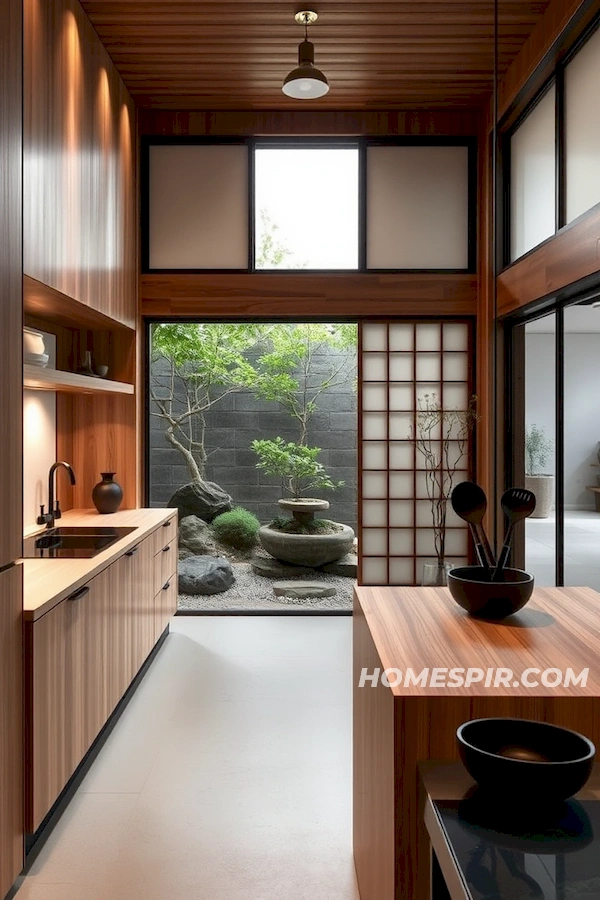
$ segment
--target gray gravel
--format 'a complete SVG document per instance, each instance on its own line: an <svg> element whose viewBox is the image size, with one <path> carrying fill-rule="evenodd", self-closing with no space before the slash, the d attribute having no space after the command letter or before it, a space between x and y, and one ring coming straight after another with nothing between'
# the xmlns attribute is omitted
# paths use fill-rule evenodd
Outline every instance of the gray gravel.
<svg viewBox="0 0 600 900"><path fill-rule="evenodd" d="M230 589L224 592L210 596L200 596L180 595L178 599L178 610L208 610L217 612L221 610L289 610L293 609L328 610L351 610L354 580L346 577L318 573L318 580L336 586L337 594L333 597L306 599L275 597L273 590L273 580L257 575L252 571L249 563L232 563L236 580Z"/></svg>

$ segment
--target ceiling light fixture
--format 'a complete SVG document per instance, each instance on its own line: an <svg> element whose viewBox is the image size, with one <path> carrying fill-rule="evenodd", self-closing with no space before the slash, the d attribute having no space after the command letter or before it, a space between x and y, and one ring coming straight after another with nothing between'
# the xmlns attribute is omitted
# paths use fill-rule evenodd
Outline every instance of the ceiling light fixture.
<svg viewBox="0 0 600 900"><path fill-rule="evenodd" d="M282 88L283 93L294 99L314 99L324 96L329 90L329 84L324 74L314 66L314 46L308 39L308 25L314 24L317 20L318 16L316 12L308 10L302 10L295 14L296 23L305 26L305 39L299 44L298 53L298 67L291 71L285 79Z"/></svg>

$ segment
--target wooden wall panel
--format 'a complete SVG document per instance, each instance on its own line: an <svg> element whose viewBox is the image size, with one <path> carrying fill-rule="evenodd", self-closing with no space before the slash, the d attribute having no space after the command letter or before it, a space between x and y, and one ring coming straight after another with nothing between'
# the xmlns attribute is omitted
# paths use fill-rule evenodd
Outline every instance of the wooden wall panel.
<svg viewBox="0 0 600 900"><path fill-rule="evenodd" d="M0 897L4 897L22 868L24 859L23 836L23 804L22 781L23 777L22 660L22 566L14 566L0 573L0 828Z"/></svg>
<svg viewBox="0 0 600 900"><path fill-rule="evenodd" d="M256 136L279 135L310 136L347 136L434 135L471 136L478 133L479 110L422 109L406 110L320 110L218 110L204 111L184 110L176 111L140 109L138 115L139 135L188 136Z"/></svg>
<svg viewBox="0 0 600 900"><path fill-rule="evenodd" d="M24 145L24 271L35 279L134 328L136 319L136 237L137 233L135 183L135 111L133 102L104 48L77 0L25 0Z"/></svg>
<svg viewBox="0 0 600 900"><path fill-rule="evenodd" d="M196 316L212 318L240 316L335 316L368 317L379 315L454 315L459 316L474 315L476 307L477 277L470 274L449 275L431 274L331 274L327 275L285 274L174 274L142 275L140 285L142 315L169 318Z"/></svg>
<svg viewBox="0 0 600 900"><path fill-rule="evenodd" d="M562 289L600 270L600 203L591 210L526 256L502 272L498 279L498 314L502 316L541 298L558 293Z"/></svg>
<svg viewBox="0 0 600 900"><path fill-rule="evenodd" d="M22 304L21 274L22 270L22 114L22 35L21 8L19 0L4 0L0 5L0 252L2 263L0 268L0 371L2 386L0 393L0 421L6 430L0 445L0 508L4 511L11 510L11 515L0 515L0 567L8 564L21 555L22 524L22 423L22 336L21 332Z"/></svg>

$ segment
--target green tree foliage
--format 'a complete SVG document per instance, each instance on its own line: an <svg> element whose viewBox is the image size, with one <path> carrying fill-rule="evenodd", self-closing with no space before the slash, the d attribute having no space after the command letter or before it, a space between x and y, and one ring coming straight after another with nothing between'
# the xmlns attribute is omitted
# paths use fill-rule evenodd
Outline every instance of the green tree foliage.
<svg viewBox="0 0 600 900"><path fill-rule="evenodd" d="M269 335L268 349L258 358L257 367L258 378L254 389L257 395L266 400L278 403L291 417L297 427L299 437L295 443L286 443L281 439L254 441L251 446L260 459L256 465L267 473L281 477L284 490L296 498L313 488L331 490L340 487L344 482L333 482L317 458L321 448L307 446L308 429L311 418L318 408L318 400L323 393L354 378L355 353L345 353L327 358L323 350L352 350L356 347L357 331L356 324L342 324L302 323L277 325Z"/></svg>
<svg viewBox="0 0 600 900"><path fill-rule="evenodd" d="M151 339L152 362L164 361L163 367L154 366L151 376L150 395L154 405L150 412L165 422L165 435L168 442L180 452L184 459L192 481L203 481L207 456L205 445L207 412L230 393L252 388L256 382L257 372L245 355L263 339L266 326L260 325L213 323L169 323L153 325Z"/></svg>
<svg viewBox="0 0 600 900"><path fill-rule="evenodd" d="M536 474L536 470L544 469L551 455L553 447L553 442L547 436L544 428L534 423L526 429L525 445L526 467L526 474L531 475Z"/></svg>
<svg viewBox="0 0 600 900"><path fill-rule="evenodd" d="M289 493L295 500L314 488L329 490L337 489L343 485L343 481L334 482L317 458L321 451L319 447L302 446L292 442L285 442L280 436L272 440L254 440L250 446L259 457L257 467L267 474L281 478L283 493Z"/></svg>

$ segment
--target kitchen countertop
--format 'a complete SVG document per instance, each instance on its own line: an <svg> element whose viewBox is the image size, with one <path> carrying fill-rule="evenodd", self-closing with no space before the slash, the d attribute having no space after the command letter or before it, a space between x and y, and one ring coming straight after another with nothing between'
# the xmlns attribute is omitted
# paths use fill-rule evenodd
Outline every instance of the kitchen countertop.
<svg viewBox="0 0 600 900"><path fill-rule="evenodd" d="M94 510L72 510L64 512L58 524L64 526L134 527L135 531L122 538L92 558L84 559L25 559L20 561L24 574L24 616L26 620L34 620L39 618L109 565L125 551L147 536L166 520L177 513L177 509L161 509L141 508L119 511L112 514L101 515Z"/></svg>

